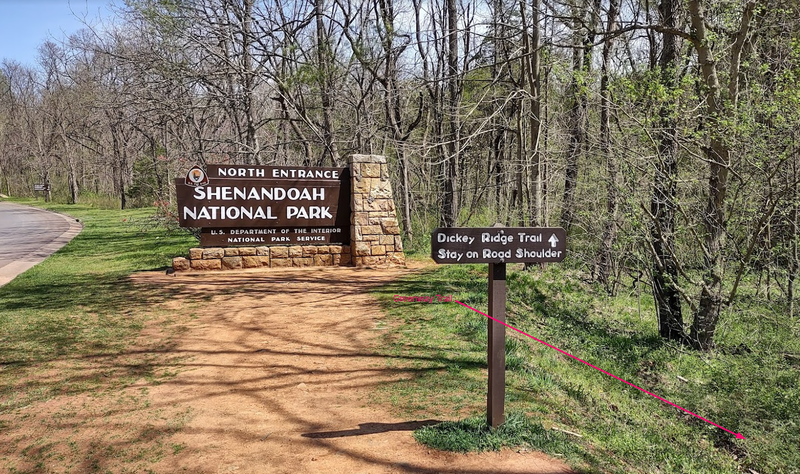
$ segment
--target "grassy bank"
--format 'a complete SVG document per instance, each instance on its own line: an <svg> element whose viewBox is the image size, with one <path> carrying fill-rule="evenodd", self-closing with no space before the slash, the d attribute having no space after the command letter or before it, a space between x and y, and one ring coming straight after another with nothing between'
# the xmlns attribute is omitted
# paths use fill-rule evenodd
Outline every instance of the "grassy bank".
<svg viewBox="0 0 800 474"><path fill-rule="evenodd" d="M82 232L61 250L0 289L0 429L14 430L17 420L39 415L48 409L28 409L61 396L118 397L117 390L141 378L153 380L170 375L169 365L159 358L157 344L163 344L164 340L142 341L138 337L143 328L154 321L168 329L171 315L158 308L166 296L162 291L135 286L126 278L133 272L148 270L165 270L174 256L184 254L194 240L186 234L164 232L148 223L154 209L103 210L84 205L46 204L42 202L14 201L23 204L31 204L75 217L85 225ZM77 467L75 472L103 468L94 458L132 460L143 457L150 460L159 453L169 452L168 448L158 447L169 433L152 433L145 437L132 432L123 453L98 453L98 446L71 446L68 439L47 445L50 440L32 444L22 435L0 450L0 469L9 472L40 472L47 460L58 453L56 446L67 445L76 451L67 456ZM120 400L134 413L147 405L146 393ZM75 407L66 406L56 411L53 419L46 420L55 430L60 421L55 415L69 417ZM14 451L24 453L25 462L11 461L7 456ZM98 414L97 420L83 419L80 423L97 422L104 415ZM139 350L128 352L133 344L140 344Z"/></svg>
<svg viewBox="0 0 800 474"><path fill-rule="evenodd" d="M456 304L394 303L392 295L453 294L459 300L483 311L487 305L486 266L442 266L381 289L377 294L398 328L387 340L392 354L429 369L416 378L394 385L383 394L408 415L466 421L418 431L417 439L436 447L459 451L523 444L565 459L586 472L730 473L739 472L800 473L800 366L796 357L800 352L796 326L754 299L726 313L718 334L719 348L704 355L659 339L651 300L645 288L631 288L626 295L608 299L601 290L583 282L582 276L552 265L546 272L510 272L508 282L508 314L509 324L748 438L743 441L534 341L510 332L507 337L507 410L515 415L513 431L503 440L485 441L496 434L481 430L486 394L486 318ZM435 442L447 438L444 447Z"/></svg>

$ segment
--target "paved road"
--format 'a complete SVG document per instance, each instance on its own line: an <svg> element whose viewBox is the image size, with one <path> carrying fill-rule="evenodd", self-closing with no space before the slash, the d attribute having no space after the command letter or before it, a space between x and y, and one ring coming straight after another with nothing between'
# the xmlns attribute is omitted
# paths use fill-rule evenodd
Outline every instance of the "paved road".
<svg viewBox="0 0 800 474"><path fill-rule="evenodd" d="M68 243L81 230L81 225L71 218L58 214L34 208L6 202L0 202L0 286L4 285L21 273L37 264Z"/></svg>

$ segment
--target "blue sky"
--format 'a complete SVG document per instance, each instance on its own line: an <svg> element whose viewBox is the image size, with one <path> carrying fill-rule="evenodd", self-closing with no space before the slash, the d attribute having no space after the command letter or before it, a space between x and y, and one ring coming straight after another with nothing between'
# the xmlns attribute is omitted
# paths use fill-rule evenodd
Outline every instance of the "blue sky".
<svg viewBox="0 0 800 474"><path fill-rule="evenodd" d="M109 7L111 0L0 0L0 59L12 59L30 66L35 66L40 44L51 37L59 40L84 27L83 21L96 25L102 17L111 16Z"/></svg>

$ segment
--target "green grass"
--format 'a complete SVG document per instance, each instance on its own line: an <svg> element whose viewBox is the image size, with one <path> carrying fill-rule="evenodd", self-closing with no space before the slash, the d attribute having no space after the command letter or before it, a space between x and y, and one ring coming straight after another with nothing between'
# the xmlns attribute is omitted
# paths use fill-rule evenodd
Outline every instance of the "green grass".
<svg viewBox="0 0 800 474"><path fill-rule="evenodd" d="M576 446L568 441L566 435L559 432L546 429L541 423L534 422L531 418L521 413L512 413L507 416L504 424L495 429L490 429L482 416L468 418L462 421L446 422L423 427L414 432L414 438L421 443L439 450L461 452L498 450L504 447L525 447L533 449L559 453L571 453L576 450Z"/></svg>
<svg viewBox="0 0 800 474"><path fill-rule="evenodd" d="M794 474L800 471L800 363L786 354L800 354L796 326L754 299L730 309L721 320L717 351L703 354L660 340L647 289L609 299L600 288L583 283L583 276L554 265L544 272L509 272L507 320L516 327L735 432L742 432L747 440L738 440L721 430L523 336L508 331L506 411L525 414L529 433L540 433L539 426L581 434L538 445L545 453L564 455L576 468L589 472L721 473L747 471ZM438 436L416 434L419 440L444 450L493 449L499 446L494 434L483 426L486 391L486 318L458 305L393 303L392 295L454 294L459 301L485 311L487 303L486 266L443 266L384 287L376 293L395 323L396 330L386 338L395 365L416 368L414 378L393 384L382 394L406 415L465 421L425 430ZM435 437L447 439L437 446Z"/></svg>
<svg viewBox="0 0 800 474"><path fill-rule="evenodd" d="M137 271L164 270L170 265L172 257L185 254L195 240L186 233L163 231L150 224L154 209L118 210L99 209L91 205L71 205L15 200L73 216L84 224L82 232L63 248L0 289L0 426L9 430L31 421L47 434L37 442L21 436L0 450L0 471L19 472L41 472L55 464L64 472L107 472L120 463L133 471L143 472L150 463L181 450L165 441L189 419L189 413L153 413L146 393L126 394L124 389L139 379L157 383L173 376L177 357L168 355L171 334L180 329L175 323L185 316L160 309L160 305L171 297L168 290L133 284L128 276ZM80 431L107 422L121 440L97 439L87 446L79 436ZM136 350L128 351L138 339L142 329L149 324L159 328L159 337L139 342ZM141 431L141 425L151 417L155 423L167 418L169 426ZM64 439L48 438L51 432L64 434L64 424L76 426ZM41 403L59 399L52 408L39 409ZM109 405L126 407L123 412L107 409ZM7 456L25 460L19 466Z"/></svg>
<svg viewBox="0 0 800 474"><path fill-rule="evenodd" d="M123 211L98 210L85 206L70 206L38 202L37 206L74 216L82 222L84 229L78 236L48 259L24 273L0 289L0 362L4 369L2 376L31 364L79 355L102 354L119 350L129 340L129 336L142 328L143 320L134 316L138 310L149 307L156 298L163 298L159 292L149 292L135 286L126 279L132 272L148 270L164 270L170 265L172 256L183 255L192 243L191 237L182 233L166 233L145 224L153 209L142 209Z"/></svg>

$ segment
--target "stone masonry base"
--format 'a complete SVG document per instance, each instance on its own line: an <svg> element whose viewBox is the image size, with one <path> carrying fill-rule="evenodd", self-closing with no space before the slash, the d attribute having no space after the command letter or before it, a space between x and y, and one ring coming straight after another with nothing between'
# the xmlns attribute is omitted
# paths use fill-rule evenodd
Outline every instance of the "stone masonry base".
<svg viewBox="0 0 800 474"><path fill-rule="evenodd" d="M230 270L256 268L300 267L323 266L352 266L352 261L349 245L307 246L298 246L245 247L229 248L192 248L189 252L189 258L178 257L173 259L173 271L189 271Z"/></svg>

